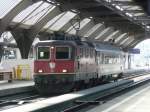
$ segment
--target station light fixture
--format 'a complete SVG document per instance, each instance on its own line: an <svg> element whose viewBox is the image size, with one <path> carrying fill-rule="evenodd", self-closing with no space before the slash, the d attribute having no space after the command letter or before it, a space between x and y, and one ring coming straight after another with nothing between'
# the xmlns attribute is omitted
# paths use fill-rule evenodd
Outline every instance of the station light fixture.
<svg viewBox="0 0 150 112"><path fill-rule="evenodd" d="M143 21L142 24L142 25L146 25Z"/></svg>
<svg viewBox="0 0 150 112"><path fill-rule="evenodd" d="M75 13L79 13L80 12L75 9L71 9L71 12Z"/></svg>
<svg viewBox="0 0 150 112"><path fill-rule="evenodd" d="M130 17L133 17L133 15L127 12L125 14Z"/></svg>
<svg viewBox="0 0 150 112"><path fill-rule="evenodd" d="M55 4L57 3L52 0L47 0L45 1L51 4Z"/></svg>
<svg viewBox="0 0 150 112"><path fill-rule="evenodd" d="M146 28L150 29L150 26L148 25L147 24Z"/></svg>
<svg viewBox="0 0 150 112"><path fill-rule="evenodd" d="M118 5L115 6L118 10L123 11L124 9Z"/></svg>
<svg viewBox="0 0 150 112"><path fill-rule="evenodd" d="M93 19L93 17L91 16L88 18Z"/></svg>
<svg viewBox="0 0 150 112"><path fill-rule="evenodd" d="M110 3L111 2L113 1L111 0L105 0L105 1Z"/></svg>
<svg viewBox="0 0 150 112"><path fill-rule="evenodd" d="M57 3L57 6L60 6L60 3Z"/></svg>
<svg viewBox="0 0 150 112"><path fill-rule="evenodd" d="M100 23L105 24L104 20L103 22Z"/></svg>
<svg viewBox="0 0 150 112"><path fill-rule="evenodd" d="M6 48L4 49L8 48L6 45L2 48Z"/></svg>
<svg viewBox="0 0 150 112"><path fill-rule="evenodd" d="M112 6L116 6L117 5L113 3Z"/></svg>
<svg viewBox="0 0 150 112"><path fill-rule="evenodd" d="M150 26L149 25L145 25L145 27L143 27L145 30L149 32L150 30Z"/></svg>

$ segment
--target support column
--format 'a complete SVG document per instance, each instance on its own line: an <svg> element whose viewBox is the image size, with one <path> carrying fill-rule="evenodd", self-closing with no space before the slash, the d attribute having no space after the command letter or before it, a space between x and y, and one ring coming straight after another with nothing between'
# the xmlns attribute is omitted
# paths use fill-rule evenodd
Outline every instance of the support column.
<svg viewBox="0 0 150 112"><path fill-rule="evenodd" d="M131 55L129 53L128 58L128 69L131 69Z"/></svg>
<svg viewBox="0 0 150 112"><path fill-rule="evenodd" d="M3 55L3 48L0 44L0 63Z"/></svg>
<svg viewBox="0 0 150 112"><path fill-rule="evenodd" d="M33 43L33 39L35 38L30 38L29 36L29 32L26 30L25 30L21 29L23 30L12 31L12 35L13 35L15 40L16 40L17 45L20 50L21 55L23 59L27 59L28 57L29 52L32 44Z"/></svg>

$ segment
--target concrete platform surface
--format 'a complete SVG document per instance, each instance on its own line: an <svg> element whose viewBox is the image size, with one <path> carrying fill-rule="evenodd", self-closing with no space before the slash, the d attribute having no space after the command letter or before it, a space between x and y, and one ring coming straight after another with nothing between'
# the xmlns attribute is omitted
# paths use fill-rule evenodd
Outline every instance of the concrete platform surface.
<svg viewBox="0 0 150 112"><path fill-rule="evenodd" d="M0 96L9 95L21 92L32 91L34 88L34 82L32 81L25 81L23 80L21 81L16 80L11 83L6 82L8 81L0 81Z"/></svg>
<svg viewBox="0 0 150 112"><path fill-rule="evenodd" d="M140 87L136 89L125 94L115 98L102 105L98 106L97 107L87 111L88 112L150 112L150 83L147 83L149 84Z"/></svg>

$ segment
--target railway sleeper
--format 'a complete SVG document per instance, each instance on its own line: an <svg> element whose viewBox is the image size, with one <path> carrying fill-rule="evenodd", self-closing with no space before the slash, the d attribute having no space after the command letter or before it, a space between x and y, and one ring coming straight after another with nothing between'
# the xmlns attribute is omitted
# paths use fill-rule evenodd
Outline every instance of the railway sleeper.
<svg viewBox="0 0 150 112"><path fill-rule="evenodd" d="M25 100L0 100L0 106L9 105L21 105L27 103L31 103L33 101Z"/></svg>
<svg viewBox="0 0 150 112"><path fill-rule="evenodd" d="M86 100L88 101L82 100L77 100L73 102L77 104L87 103L91 105L100 105L105 103L107 101L90 101Z"/></svg>

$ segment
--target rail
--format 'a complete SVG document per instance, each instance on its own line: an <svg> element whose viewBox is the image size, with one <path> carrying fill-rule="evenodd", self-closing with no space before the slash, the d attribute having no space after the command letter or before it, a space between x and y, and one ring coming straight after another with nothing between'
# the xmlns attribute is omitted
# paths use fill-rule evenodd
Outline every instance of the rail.
<svg viewBox="0 0 150 112"><path fill-rule="evenodd" d="M73 102L77 104L77 105L71 107L61 111L62 112L75 112L80 110L84 108L87 108L87 106L92 105L100 105L107 102L106 100L101 100L106 98L104 97L108 97L107 98L111 96L112 98L112 95L121 91L127 90L128 88L128 91L135 88L140 86L150 81L150 78L145 78L147 79L143 79L134 83L130 85L126 86L122 85L124 86L118 86L117 88L113 88L109 90L104 91L98 96L100 97L96 97L88 100L77 100Z"/></svg>
<svg viewBox="0 0 150 112"><path fill-rule="evenodd" d="M136 82L135 82L132 80L131 80L133 77L128 80L126 79L111 83L88 89L77 92L56 96L51 98L47 98L41 101L31 103L31 100L14 100L18 105L22 104L22 106L20 106L13 108L2 111L5 112L10 112L8 111L15 112L19 112L21 108L22 109L26 112L30 111L37 112L41 112L50 110L52 112L74 112L79 110L77 109L81 109L89 105L102 104L106 102L107 101L103 100L104 98L116 93L130 88L134 88L146 83L147 82L150 80L150 77L145 79L140 80ZM146 74L148 74L148 72L146 73L138 74L139 76L143 76ZM134 78L138 77L136 74L133 74ZM27 108L30 107L32 108ZM11 101L13 101L12 99ZM40 105L42 106L39 106Z"/></svg>

